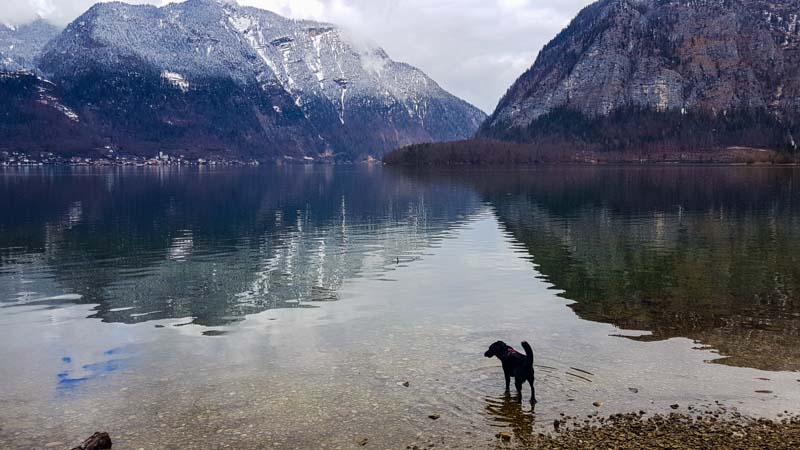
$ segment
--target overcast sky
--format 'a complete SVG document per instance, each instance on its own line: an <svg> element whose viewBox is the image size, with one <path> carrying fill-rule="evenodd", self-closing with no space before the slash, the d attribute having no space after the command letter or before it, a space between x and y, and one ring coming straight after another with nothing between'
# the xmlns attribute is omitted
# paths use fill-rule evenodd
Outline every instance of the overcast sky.
<svg viewBox="0 0 800 450"><path fill-rule="evenodd" d="M323 20L335 23L382 46L393 59L410 63L420 68L451 92L490 113L506 90L520 74L532 64L540 48L560 31L580 9L593 0L239 0L239 3L264 8L290 17ZM4 4L0 9L0 21L16 24L42 17L60 25L66 24L91 6L97 0L0 0ZM168 0L127 0L128 3L166 4Z"/></svg>

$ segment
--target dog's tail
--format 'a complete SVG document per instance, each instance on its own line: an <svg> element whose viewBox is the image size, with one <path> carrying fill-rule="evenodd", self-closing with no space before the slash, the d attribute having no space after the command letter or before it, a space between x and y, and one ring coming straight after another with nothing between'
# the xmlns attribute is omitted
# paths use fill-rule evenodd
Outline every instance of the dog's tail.
<svg viewBox="0 0 800 450"><path fill-rule="evenodd" d="M526 358L526 364L530 367L532 367L534 362L534 356L533 351L531 347L527 341L523 341L521 344L525 352Z"/></svg>

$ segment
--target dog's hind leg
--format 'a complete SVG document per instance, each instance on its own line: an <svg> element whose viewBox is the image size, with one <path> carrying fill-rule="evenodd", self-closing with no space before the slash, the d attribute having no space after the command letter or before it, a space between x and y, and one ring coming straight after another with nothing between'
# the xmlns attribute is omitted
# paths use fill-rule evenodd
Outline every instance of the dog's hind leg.
<svg viewBox="0 0 800 450"><path fill-rule="evenodd" d="M534 381L533 377L532 377L528 379L528 381L532 391L531 398L531 403L536 405L537 401L535 393Z"/></svg>
<svg viewBox="0 0 800 450"><path fill-rule="evenodd" d="M521 403L522 401L522 388L524 381L519 379L515 378L515 385L517 392L518 401Z"/></svg>

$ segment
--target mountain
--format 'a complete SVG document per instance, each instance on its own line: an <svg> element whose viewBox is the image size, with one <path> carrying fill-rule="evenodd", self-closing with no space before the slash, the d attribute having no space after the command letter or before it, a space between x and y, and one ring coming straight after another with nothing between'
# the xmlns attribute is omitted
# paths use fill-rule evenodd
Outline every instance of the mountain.
<svg viewBox="0 0 800 450"><path fill-rule="evenodd" d="M59 28L43 20L37 20L28 24L15 26L0 24L0 71L32 70L36 65L35 61L46 44L60 32Z"/></svg>
<svg viewBox="0 0 800 450"><path fill-rule="evenodd" d="M500 101L498 107L481 128L478 136L525 142L567 142L591 148L623 150L637 148L676 150L738 146L796 150L800 125L800 0L601 0L585 8L566 29L542 49L533 66L518 79Z"/></svg>
<svg viewBox="0 0 800 450"><path fill-rule="evenodd" d="M49 152L68 155L81 153L92 148L100 148L106 144L102 139L92 135L91 130L83 123L72 109L63 104L56 85L30 72L0 72L0 113L0 151L24 151L30 154L41 152Z"/></svg>
<svg viewBox="0 0 800 450"><path fill-rule="evenodd" d="M358 40L332 24L291 20L267 11L216 0L193 0L161 7L100 2L79 17L45 47L38 68L57 88L58 101L75 112L83 128L125 153L151 155L158 151L176 151L188 155L215 155L260 158L287 156L353 160L370 155L378 156L395 147L418 142L452 140L472 136L486 116L481 111L445 91L416 67L394 61L380 48Z"/></svg>

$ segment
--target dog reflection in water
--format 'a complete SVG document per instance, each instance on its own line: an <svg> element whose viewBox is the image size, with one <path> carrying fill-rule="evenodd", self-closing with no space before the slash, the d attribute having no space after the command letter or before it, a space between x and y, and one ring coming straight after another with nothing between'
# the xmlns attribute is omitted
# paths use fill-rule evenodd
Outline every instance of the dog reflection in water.
<svg viewBox="0 0 800 450"><path fill-rule="evenodd" d="M493 425L508 430L509 427L517 440L523 443L531 441L534 435L535 415L533 410L526 411L521 403L508 392L501 397L486 397L486 412Z"/></svg>
<svg viewBox="0 0 800 450"><path fill-rule="evenodd" d="M531 404L537 403L535 392L534 381L534 368L533 370L534 356L531 346L526 342L522 342L521 345L525 351L524 355L520 353L502 341L497 341L490 345L489 349L485 352L484 356L488 358L496 357L501 361L505 379L506 392L510 391L510 378L514 377L515 381L515 385L519 401L522 399L522 390L523 384L527 381L531 388Z"/></svg>

